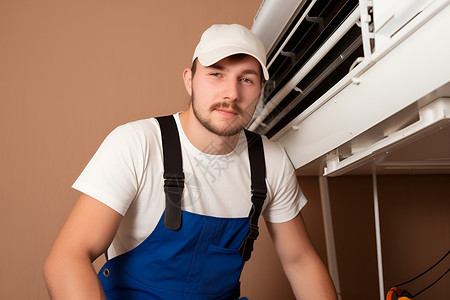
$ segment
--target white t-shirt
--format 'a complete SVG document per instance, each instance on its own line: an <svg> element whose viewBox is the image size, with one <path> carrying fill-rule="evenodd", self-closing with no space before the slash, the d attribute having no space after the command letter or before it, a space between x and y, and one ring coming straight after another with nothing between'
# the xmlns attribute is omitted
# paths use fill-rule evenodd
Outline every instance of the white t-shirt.
<svg viewBox="0 0 450 300"><path fill-rule="evenodd" d="M165 208L165 201L163 173L163 160L161 136L159 123L153 118L128 123L118 127L110 133L74 184L74 188L100 201L124 216L117 233L108 251L109 258L126 252L134 248L147 238L156 226ZM175 118L180 135L185 183L182 201L182 209L194 213L217 217L247 217L251 207L251 180L247 144L244 132L240 134L238 144L231 153L224 155L212 155L201 152L192 145L184 133L180 123L178 113ZM292 166L282 147L263 136L263 142L266 161L266 175L267 195L262 214L267 221L277 223L288 221L295 217L306 203L306 199L300 189Z"/></svg>

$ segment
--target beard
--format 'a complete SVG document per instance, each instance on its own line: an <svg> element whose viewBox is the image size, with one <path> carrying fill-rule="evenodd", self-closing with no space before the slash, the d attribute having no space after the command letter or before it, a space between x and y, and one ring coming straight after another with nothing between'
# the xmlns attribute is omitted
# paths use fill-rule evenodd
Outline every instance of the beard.
<svg viewBox="0 0 450 300"><path fill-rule="evenodd" d="M214 121L210 118L200 113L196 106L195 97L193 91L192 92L191 101L194 115L199 122L209 131L217 135L226 137L233 136L237 134L245 128L246 124L242 123L240 118L236 119L227 126L223 128L214 123ZM217 102L210 106L208 110L210 113L219 108L230 108L239 116L243 116L247 113L239 107L234 103L221 102Z"/></svg>

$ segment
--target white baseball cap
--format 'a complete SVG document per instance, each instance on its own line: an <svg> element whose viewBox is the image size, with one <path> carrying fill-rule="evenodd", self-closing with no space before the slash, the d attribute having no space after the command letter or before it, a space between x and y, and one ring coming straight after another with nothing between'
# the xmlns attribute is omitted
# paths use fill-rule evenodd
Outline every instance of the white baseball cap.
<svg viewBox="0 0 450 300"><path fill-rule="evenodd" d="M197 57L202 66L210 66L224 58L236 54L246 54L252 56L259 61L260 64L263 71L264 79L269 80L269 74L266 67L266 54L264 46L260 39L252 32L243 26L236 24L224 25L226 24L214 24L202 34L200 41L195 49L192 61L194 61Z"/></svg>

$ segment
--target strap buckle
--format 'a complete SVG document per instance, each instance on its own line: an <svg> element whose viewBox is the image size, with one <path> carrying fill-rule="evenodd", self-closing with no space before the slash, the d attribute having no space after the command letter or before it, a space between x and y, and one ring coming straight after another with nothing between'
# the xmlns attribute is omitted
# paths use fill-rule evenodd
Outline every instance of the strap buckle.
<svg viewBox="0 0 450 300"><path fill-rule="evenodd" d="M185 178L184 173L170 173L164 172L163 176L164 178L164 190L172 188L183 189L184 187L184 180Z"/></svg>
<svg viewBox="0 0 450 300"><path fill-rule="evenodd" d="M258 225L250 224L249 233L248 231L247 238L249 238L255 240L258 238L259 234L259 227Z"/></svg>
<svg viewBox="0 0 450 300"><path fill-rule="evenodd" d="M239 253L241 257L244 261L248 261L250 259L253 248L254 242L257 238L259 235L259 227L256 225L250 223L249 231L248 231L241 244L239 251Z"/></svg>
<svg viewBox="0 0 450 300"><path fill-rule="evenodd" d="M265 188L263 188L252 186L251 187L252 196L256 199L263 200L263 202L266 198L267 193L267 189Z"/></svg>
<svg viewBox="0 0 450 300"><path fill-rule="evenodd" d="M184 187L184 173L170 173L164 172L163 176L164 178L164 190L166 197L165 208L165 212L164 223L167 228L171 230L178 230L181 225L181 205L182 195Z"/></svg>

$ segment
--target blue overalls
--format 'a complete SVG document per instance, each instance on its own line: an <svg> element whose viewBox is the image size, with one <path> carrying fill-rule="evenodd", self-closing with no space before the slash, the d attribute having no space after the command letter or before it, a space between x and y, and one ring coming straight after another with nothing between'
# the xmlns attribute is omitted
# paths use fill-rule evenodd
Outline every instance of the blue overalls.
<svg viewBox="0 0 450 300"><path fill-rule="evenodd" d="M189 300L236 299L240 297L239 279L245 262L250 258L254 240L258 237L258 220L266 195L264 154L261 137L257 134L246 131L251 173L252 207L249 217L243 218L220 218L196 214L181 210L181 199L184 186L184 175L182 169L181 147L174 116L157 117L161 129L163 149L166 205L165 210L153 232L137 247L106 262L98 274L108 300L183 299Z"/></svg>

